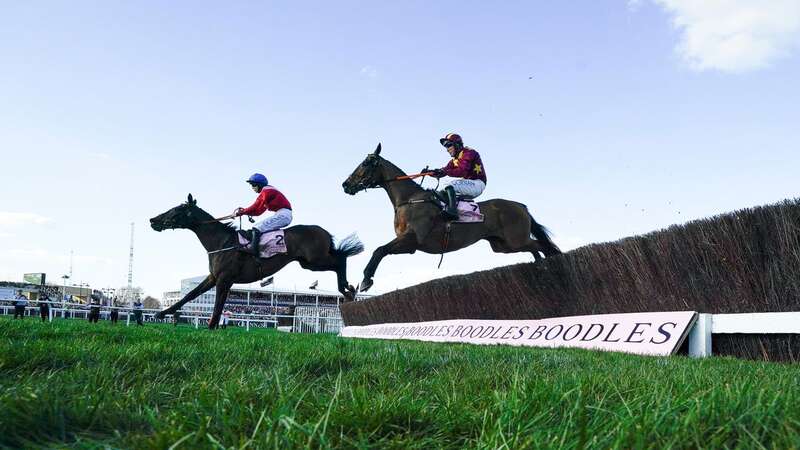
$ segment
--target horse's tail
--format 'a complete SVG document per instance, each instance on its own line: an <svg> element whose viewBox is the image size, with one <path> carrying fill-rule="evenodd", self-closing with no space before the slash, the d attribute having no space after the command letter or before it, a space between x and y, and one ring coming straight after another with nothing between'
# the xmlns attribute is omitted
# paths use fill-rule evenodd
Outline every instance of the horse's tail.
<svg viewBox="0 0 800 450"><path fill-rule="evenodd" d="M361 242L356 233L353 233L339 241L337 245L333 246L333 253L337 256L345 258L359 254L363 252L365 248L363 243Z"/></svg>
<svg viewBox="0 0 800 450"><path fill-rule="evenodd" d="M557 255L562 253L558 247L553 242L550 237L551 234L549 230L545 227L536 222L532 215L528 212L531 222L531 232L537 240L542 246L542 250L546 257Z"/></svg>

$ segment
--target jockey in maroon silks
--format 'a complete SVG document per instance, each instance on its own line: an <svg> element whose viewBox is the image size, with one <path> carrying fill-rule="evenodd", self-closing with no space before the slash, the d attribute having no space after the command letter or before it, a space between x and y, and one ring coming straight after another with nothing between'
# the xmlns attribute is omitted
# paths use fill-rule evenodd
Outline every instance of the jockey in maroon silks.
<svg viewBox="0 0 800 450"><path fill-rule="evenodd" d="M251 186L253 190L259 194L254 203L246 208L239 207L233 212L234 217L243 215L258 216L268 210L276 213L255 224L252 230L252 236L244 230L238 231L244 238L251 240L251 251L258 256L258 246L260 234L280 229L289 225L292 220L292 208L287 198L274 187L269 185L266 177L257 172L246 180Z"/></svg>
<svg viewBox="0 0 800 450"><path fill-rule="evenodd" d="M482 194L485 188L487 180L484 167L479 153L474 149L465 146L460 135L454 133L450 133L440 139L440 143L444 146L452 158L445 167L433 170L432 177L439 178L447 176L459 179L449 182L443 191L447 200L447 204L443 214L449 219L458 219L457 202L457 196L475 198Z"/></svg>

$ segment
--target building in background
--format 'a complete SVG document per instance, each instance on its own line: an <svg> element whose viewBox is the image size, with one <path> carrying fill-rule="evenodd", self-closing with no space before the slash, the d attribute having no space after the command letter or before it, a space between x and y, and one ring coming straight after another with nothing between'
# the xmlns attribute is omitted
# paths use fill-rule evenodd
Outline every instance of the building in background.
<svg viewBox="0 0 800 450"><path fill-rule="evenodd" d="M8 300L8 295L15 296L17 290L22 290L23 294L30 300L34 301L38 300L40 291L47 291L48 295L53 302L60 302L63 298L66 302L77 303L88 303L88 299L92 294L99 295L102 299L102 291L93 289L86 283L81 283L77 285L69 285L47 284L43 285L24 282L0 281L0 300Z"/></svg>
<svg viewBox="0 0 800 450"><path fill-rule="evenodd" d="M313 306L318 305L337 306L344 300L342 295L337 292L313 289L301 290L288 290L271 287L267 288L254 288L247 285L234 285L229 294L226 304L226 309L240 313L247 312L269 314L276 312L280 313L279 309L283 309L296 306ZM176 303L204 280L206 276L199 276L181 280L181 290L165 292L162 296L162 307L166 308ZM212 313L216 299L216 290L213 288L187 304L182 309L186 311L196 311L206 313ZM359 299L367 298L367 296L358 295Z"/></svg>
<svg viewBox="0 0 800 450"><path fill-rule="evenodd" d="M131 306L134 300L143 298L143 292L142 288L138 287L134 287L122 286L124 287L117 288L114 295L117 299L117 303L121 306Z"/></svg>
<svg viewBox="0 0 800 450"><path fill-rule="evenodd" d="M174 304L182 298L181 291L169 291L163 293L161 301L162 308L166 309Z"/></svg>

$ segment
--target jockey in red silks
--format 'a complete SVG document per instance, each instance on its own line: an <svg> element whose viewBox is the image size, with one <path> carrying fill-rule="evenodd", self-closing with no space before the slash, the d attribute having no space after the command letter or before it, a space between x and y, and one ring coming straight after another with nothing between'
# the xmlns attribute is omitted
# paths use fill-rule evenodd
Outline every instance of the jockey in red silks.
<svg viewBox="0 0 800 450"><path fill-rule="evenodd" d="M280 191L269 185L266 177L260 173L256 173L246 180L251 186L253 190L259 194L254 203L246 208L237 207L233 214L235 216L247 215L252 216L258 216L262 214L267 210L275 212L275 214L255 224L252 230L252 237L244 230L239 231L242 236L251 240L252 249L253 253L258 254L258 243L261 233L278 230L287 226L292 222L292 209L291 205L287 199Z"/></svg>
<svg viewBox="0 0 800 450"><path fill-rule="evenodd" d="M448 183L444 190L447 199L447 203L444 213L447 219L458 219L457 202L457 196L476 198L484 191L487 181L484 167L479 153L472 148L464 146L461 136L454 133L450 133L439 140L452 158L445 167L433 170L433 177L440 178L447 176L459 178Z"/></svg>

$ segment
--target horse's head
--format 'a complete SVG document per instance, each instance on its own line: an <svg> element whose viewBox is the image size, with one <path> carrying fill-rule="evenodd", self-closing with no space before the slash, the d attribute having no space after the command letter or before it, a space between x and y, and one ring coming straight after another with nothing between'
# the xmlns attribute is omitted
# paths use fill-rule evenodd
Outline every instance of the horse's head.
<svg viewBox="0 0 800 450"><path fill-rule="evenodd" d="M364 160L342 184L345 193L353 195L362 190L378 187L386 181L381 169L381 162L384 159L379 156L381 151L381 144L379 143L374 153L368 155Z"/></svg>
<svg viewBox="0 0 800 450"><path fill-rule="evenodd" d="M196 200L189 193L187 202L179 205L155 217L150 219L151 227L156 231L162 231L165 229L184 229L189 228L198 223L202 218L201 209L196 204Z"/></svg>

